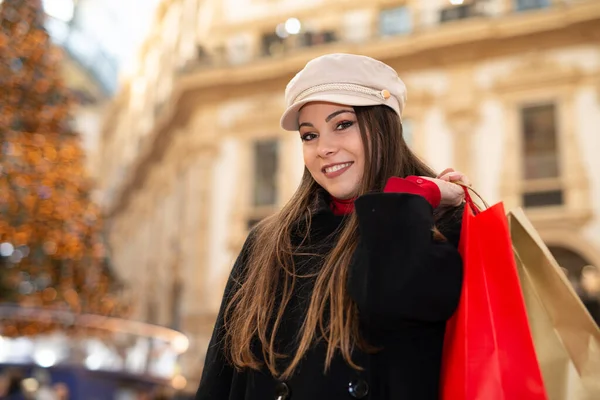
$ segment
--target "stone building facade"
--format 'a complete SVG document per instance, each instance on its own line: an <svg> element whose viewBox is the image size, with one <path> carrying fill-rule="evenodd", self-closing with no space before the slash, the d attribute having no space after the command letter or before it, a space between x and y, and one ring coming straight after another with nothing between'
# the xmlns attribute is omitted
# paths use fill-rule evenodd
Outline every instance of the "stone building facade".
<svg viewBox="0 0 600 400"><path fill-rule="evenodd" d="M231 265L253 223L278 209L294 191L304 169L298 135L281 130L278 123L282 112L285 83L311 58L330 52L360 53L378 58L396 68L409 89L404 121L410 146L437 170L452 166L466 173L489 202L504 201L507 208L523 207L565 269L576 279L600 265L600 173L600 71L600 1L504 0L466 1L461 6L440 0L305 0L166 0L160 5L154 29L140 53L138 64L108 111L102 133L99 166L104 209L110 218L110 240L115 264L136 293L138 319L182 329L193 341L182 364L191 391L197 384L205 351Z"/></svg>

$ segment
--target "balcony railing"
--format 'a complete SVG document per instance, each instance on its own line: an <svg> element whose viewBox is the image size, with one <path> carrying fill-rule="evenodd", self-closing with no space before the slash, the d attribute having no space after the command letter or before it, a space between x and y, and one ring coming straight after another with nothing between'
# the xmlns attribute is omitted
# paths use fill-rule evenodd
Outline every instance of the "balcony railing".
<svg viewBox="0 0 600 400"><path fill-rule="evenodd" d="M37 365L44 368L59 366L74 366L93 371L102 371L162 380L181 379L178 374L178 358L189 346L189 339L182 333L163 327L135 321L91 315L78 315L66 312L10 306L0 306L0 317L4 326L10 320L33 327L51 324L55 327L50 334L12 337L0 337L0 364L23 365Z"/></svg>
<svg viewBox="0 0 600 400"><path fill-rule="evenodd" d="M447 5L423 17L416 18L417 10L407 6L399 6L380 9L378 24L372 26L368 20L361 22L369 26L359 26L346 32L336 31L303 31L293 34L288 34L279 27L273 27L272 32L265 32L256 43L243 34L238 41L229 41L236 44L218 46L209 50L200 45L197 50L197 56L178 72L183 73L218 67L229 67L242 65L269 58L297 52L307 48L323 47L335 43L365 43L396 37L408 36L416 33L429 32L442 26L470 19L489 19L513 15L538 12L553 8L574 6L578 3L588 3L596 0L512 0L506 3L501 0L472 0L459 5ZM366 32L362 37L357 37L357 31ZM509 4L509 9L503 9L505 4Z"/></svg>

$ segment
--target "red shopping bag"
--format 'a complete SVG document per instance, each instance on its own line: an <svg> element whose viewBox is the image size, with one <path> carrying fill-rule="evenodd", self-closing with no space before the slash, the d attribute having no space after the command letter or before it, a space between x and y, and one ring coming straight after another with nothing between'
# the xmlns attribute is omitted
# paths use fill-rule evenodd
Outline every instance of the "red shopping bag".
<svg viewBox="0 0 600 400"><path fill-rule="evenodd" d="M464 211L459 249L463 258L464 278L460 302L457 311L448 323L444 346L441 391L441 400L547 400L547 397L530 330L513 253L509 230L504 208L502 202L483 211L479 211L466 190L468 203Z"/></svg>

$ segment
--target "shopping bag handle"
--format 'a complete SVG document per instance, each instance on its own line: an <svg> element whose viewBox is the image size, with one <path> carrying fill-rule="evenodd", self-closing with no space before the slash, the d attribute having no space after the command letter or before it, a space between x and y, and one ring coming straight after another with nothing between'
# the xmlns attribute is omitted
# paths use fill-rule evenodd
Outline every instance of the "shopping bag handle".
<svg viewBox="0 0 600 400"><path fill-rule="evenodd" d="M465 193L465 202L471 209L475 215L486 209L490 208L490 206L480 194L470 186L462 182L458 181L456 182L452 182L462 187ZM477 204L472 200L471 192L480 199L484 206L483 209Z"/></svg>

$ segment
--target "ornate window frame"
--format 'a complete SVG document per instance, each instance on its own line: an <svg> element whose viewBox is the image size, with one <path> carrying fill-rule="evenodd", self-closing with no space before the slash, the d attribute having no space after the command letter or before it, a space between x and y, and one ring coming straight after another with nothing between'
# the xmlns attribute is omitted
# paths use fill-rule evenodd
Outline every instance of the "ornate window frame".
<svg viewBox="0 0 600 400"><path fill-rule="evenodd" d="M253 218L264 218L279 210L288 192L286 176L290 174L289 157L284 157L288 147L288 140L290 133L282 130L278 123L284 106L274 102L275 96L268 96L264 98L261 96L253 100L253 106L247 110L229 127L227 135L235 137L239 145L236 179L238 188L231 220L231 236L229 240L229 248L232 253L239 253L248 233L247 222ZM256 141L274 139L279 142L279 162L276 180L277 184L277 200L275 205L256 207L252 205L252 186L254 170L253 155L253 146Z"/></svg>
<svg viewBox="0 0 600 400"><path fill-rule="evenodd" d="M522 177L523 163L523 142L521 124L521 111L524 106L551 103L556 105L558 153L561 172L559 178L564 194L564 203L559 206L551 206L526 209L527 214L537 226L555 226L566 221L571 226L581 226L592 217L591 196L588 177L584 167L578 155L578 125L574 117L575 96L583 75L578 69L556 64L537 55L533 55L523 61L503 79L498 80L492 89L503 103L505 119L505 148L503 172L500 182L500 190L501 196L508 208L518 207L522 206L522 198L527 181Z"/></svg>

